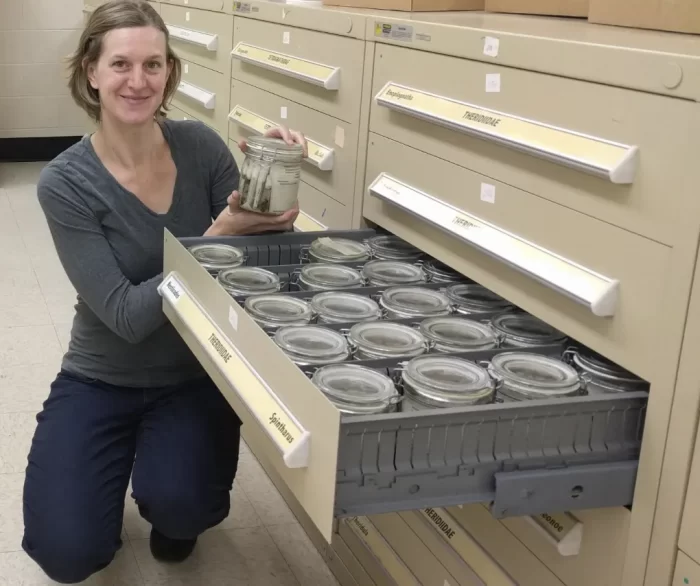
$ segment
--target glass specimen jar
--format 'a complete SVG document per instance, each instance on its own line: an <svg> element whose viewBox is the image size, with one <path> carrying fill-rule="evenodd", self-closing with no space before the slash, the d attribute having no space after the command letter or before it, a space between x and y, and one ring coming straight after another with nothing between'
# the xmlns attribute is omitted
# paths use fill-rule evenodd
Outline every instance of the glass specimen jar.
<svg viewBox="0 0 700 586"><path fill-rule="evenodd" d="M328 323L354 323L366 321L374 321L381 318L381 311L377 303L371 298L352 293L330 291L316 294L311 301L312 310L317 316L317 323L321 324Z"/></svg>
<svg viewBox="0 0 700 586"><path fill-rule="evenodd" d="M271 294L279 291L281 286L279 276L271 271L258 267L239 267L220 271L218 275L218 280L222 287L233 297L239 297L262 294Z"/></svg>
<svg viewBox="0 0 700 586"><path fill-rule="evenodd" d="M455 353L493 349L498 347L498 340L491 328L484 324L461 317L453 316L429 318L421 322L419 329L425 338L429 341L436 352L449 353Z"/></svg>
<svg viewBox="0 0 700 586"><path fill-rule="evenodd" d="M308 258L311 263L330 263L357 264L365 262L370 259L370 251L365 243L349 239L341 238L321 237L313 241L308 250Z"/></svg>
<svg viewBox="0 0 700 586"><path fill-rule="evenodd" d="M313 315L310 305L304 300L277 294L250 296L244 301L244 309L263 329L271 333L283 326L309 324L312 319Z"/></svg>
<svg viewBox="0 0 700 586"><path fill-rule="evenodd" d="M286 326L278 329L274 336L274 340L277 344L292 361L301 366L321 365L345 361L351 357L347 341L344 335L332 329L315 325L305 325L303 326Z"/></svg>
<svg viewBox="0 0 700 586"><path fill-rule="evenodd" d="M362 269L362 276L369 285L379 287L385 286L406 285L412 285L424 283L426 280L425 274L420 266L401 261L379 260L373 260L364 265Z"/></svg>
<svg viewBox="0 0 700 586"><path fill-rule="evenodd" d="M298 284L301 290L310 291L335 290L362 287L364 283L361 273L353 268L338 264L314 263L302 267L298 277Z"/></svg>
<svg viewBox="0 0 700 586"><path fill-rule="evenodd" d="M349 342L354 352L355 359L364 360L411 357L423 354L428 348L426 340L419 331L406 325L379 321L381 322L362 322L351 327L348 336Z"/></svg>
<svg viewBox="0 0 700 586"><path fill-rule="evenodd" d="M452 308L448 298L439 291L423 287L413 286L397 286L385 289L380 299L380 306L384 309L387 319L420 318L432 317L452 314Z"/></svg>
<svg viewBox="0 0 700 586"><path fill-rule="evenodd" d="M387 376L378 371L360 365L348 364L335 364L324 366L316 370L311 380L344 415L367 415L391 412L395 411L400 396L392 380Z"/></svg>
<svg viewBox="0 0 700 586"><path fill-rule="evenodd" d="M212 276L216 277L221 270L229 269L241 266L245 261L245 255L243 250L239 248L223 244L211 243L213 244L201 244L190 247L189 251L192 255Z"/></svg>

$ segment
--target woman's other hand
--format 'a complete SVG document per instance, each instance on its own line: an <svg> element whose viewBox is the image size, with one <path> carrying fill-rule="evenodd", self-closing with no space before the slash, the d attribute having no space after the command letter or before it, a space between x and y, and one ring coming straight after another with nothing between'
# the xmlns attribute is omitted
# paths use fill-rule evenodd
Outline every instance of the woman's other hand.
<svg viewBox="0 0 700 586"><path fill-rule="evenodd" d="M240 209L238 192L234 191L228 198L228 207L221 212L205 235L216 236L244 235L274 231L291 231L299 212L298 207L279 215L262 214Z"/></svg>
<svg viewBox="0 0 700 586"><path fill-rule="evenodd" d="M285 127L278 127L272 128L265 132L264 137L279 138L283 140L288 144L301 144L304 150L304 158L308 157L308 147L307 142L303 134L297 131L291 130ZM247 145L246 140L241 140L238 144L241 151L245 152Z"/></svg>

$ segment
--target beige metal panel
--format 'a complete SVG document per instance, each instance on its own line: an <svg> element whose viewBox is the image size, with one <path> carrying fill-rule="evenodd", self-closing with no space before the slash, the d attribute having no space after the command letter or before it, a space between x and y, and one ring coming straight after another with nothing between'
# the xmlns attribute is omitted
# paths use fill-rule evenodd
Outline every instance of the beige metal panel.
<svg viewBox="0 0 700 586"><path fill-rule="evenodd" d="M367 171L368 183L384 173L478 218L548 250L587 269L620 281L619 300L613 317L603 318L592 314L590 310L546 286L465 244L406 212L367 194L364 203L364 216L392 231L541 318L583 343L596 348L605 355L647 379L652 375L659 346L665 342L648 334L658 330L648 310L663 303L671 249L526 192L371 133ZM495 204L481 199L481 190L484 183L495 187ZM634 257L611 252L635 250Z"/></svg>
<svg viewBox="0 0 700 586"><path fill-rule="evenodd" d="M672 586L697 586L700 582L700 565L686 555L681 551L679 551L675 570L673 578Z"/></svg>
<svg viewBox="0 0 700 586"><path fill-rule="evenodd" d="M447 510L469 534L476 540L486 553L490 556L511 576L519 586L565 586L562 582L516 538L498 521L494 519L488 510L482 505L466 505L462 507L452 507ZM589 586L599 586L593 583Z"/></svg>
<svg viewBox="0 0 700 586"><path fill-rule="evenodd" d="M346 229L355 228L358 226L352 226L352 221L350 209L334 200L305 182L301 182L299 192L299 206L301 211L309 215L314 221L328 229Z"/></svg>
<svg viewBox="0 0 700 586"><path fill-rule="evenodd" d="M228 77L218 72L187 61L183 61L181 81L172 101L175 106L199 120L204 122L225 137L228 133L228 108L230 88Z"/></svg>
<svg viewBox="0 0 700 586"><path fill-rule="evenodd" d="M698 147L696 134L686 129L700 127L698 106L690 102L557 77L378 44L373 89L375 96L390 82L509 115L639 148L637 171L630 185L621 185L496 143L440 126L434 121L421 120L373 103L370 127L372 131L420 149L543 197L669 245L688 216L697 218L700 213L700 201L692 195L694 185L700 181L700 168L690 162ZM487 92L485 82L488 75L500 75L501 92ZM557 136L553 146L560 147L565 137ZM475 124L489 131L498 131L487 124ZM599 145L591 143L583 147L592 150ZM438 103L431 105L439 116ZM465 82L455 85L455 77ZM529 138L523 133L516 140Z"/></svg>
<svg viewBox="0 0 700 586"><path fill-rule="evenodd" d="M214 128L210 126L209 122L205 120L200 120L195 116L183 111L178 108L171 105L166 116L170 119L183 121L192 120L199 120L220 134L221 134L219 130Z"/></svg>
<svg viewBox="0 0 700 586"><path fill-rule="evenodd" d="M330 90L294 77L234 58L231 61L231 74L234 79L247 83L350 123L356 123L359 117L363 68L364 42L355 39L244 18L235 18L234 23L234 47L242 43L248 44L279 56L301 59L339 69L339 86L337 90ZM279 72L286 69L281 66Z"/></svg>
<svg viewBox="0 0 700 586"><path fill-rule="evenodd" d="M217 12L230 12L229 2L225 0L162 0L162 4L171 4L176 6L180 6L188 8L197 8Z"/></svg>
<svg viewBox="0 0 700 586"><path fill-rule="evenodd" d="M161 4L161 15L166 24L177 28L171 30L170 38L174 50L181 58L227 75L230 67L230 53L232 48L233 22L233 16L197 9L193 9L166 4ZM175 36L193 39L195 41L179 38ZM203 33L203 37L196 33Z"/></svg>
<svg viewBox="0 0 700 586"><path fill-rule="evenodd" d="M583 535L580 552L576 555L564 556L559 553L554 545L539 528L525 518L506 519L501 522L509 530L555 574L568 586L619 586L622 582L622 575L625 559L631 513L628 509L620 507L611 509L581 510L573 513L583 525Z"/></svg>
<svg viewBox="0 0 700 586"><path fill-rule="evenodd" d="M160 6L160 2L157 2L149 0L149 2L154 9L160 14L161 10Z"/></svg>
<svg viewBox="0 0 700 586"><path fill-rule="evenodd" d="M240 119L234 114L237 106L242 107L248 113L276 125L282 125L303 132L309 141L309 152L312 156L315 151L332 151L329 157L332 163L330 170L322 170L307 160L302 165L302 180L352 210L354 195L354 187L356 155L358 140L358 127L271 93L261 90L234 79L231 85L229 135L234 141L256 134L247 124L246 118Z"/></svg>
<svg viewBox="0 0 700 586"><path fill-rule="evenodd" d="M561 76L696 100L700 99L700 39L696 36L653 32L596 25L571 19L463 12L459 13L407 14L397 13L377 14L367 19L367 39L383 43L415 47L422 50ZM406 27L401 34L386 33L383 25ZM497 52L485 47L490 38L499 40Z"/></svg>
<svg viewBox="0 0 700 586"><path fill-rule="evenodd" d="M339 533L336 533L333 539L332 548L336 555L342 562L354 579L358 586L374 586L376 585L360 562L342 538Z"/></svg>
<svg viewBox="0 0 700 586"><path fill-rule="evenodd" d="M327 540L331 541L333 529L333 514L340 420L339 412L292 362L286 358L272 340L218 284L171 234L166 232L165 245L165 275L174 272L191 296L183 295L177 303L164 301L164 311L246 426L261 428L267 436L262 442L262 450L277 472ZM300 428L291 447L309 445L308 460L303 467L288 467L282 457L279 442L273 442L279 428L275 422L285 419L289 425ZM268 414L264 405L269 399L276 403L275 411ZM191 299L207 312L188 310ZM209 347L224 348L224 353L212 353ZM183 301L187 302L181 310L176 309ZM269 427L259 422L269 420ZM166 298L173 295L165 290Z"/></svg>
<svg viewBox="0 0 700 586"><path fill-rule="evenodd" d="M681 531L679 541L679 547L695 560L700 560L700 449L700 434L695 445L695 447L686 494L685 505L683 512Z"/></svg>

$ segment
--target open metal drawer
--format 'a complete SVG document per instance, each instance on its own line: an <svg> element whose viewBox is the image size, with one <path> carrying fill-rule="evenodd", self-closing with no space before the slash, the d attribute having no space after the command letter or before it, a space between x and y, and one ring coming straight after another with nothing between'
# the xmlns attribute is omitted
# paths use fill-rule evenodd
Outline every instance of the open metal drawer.
<svg viewBox="0 0 700 586"><path fill-rule="evenodd" d="M307 375L281 352L274 342L196 261L186 248L201 239L178 239L166 231L163 294L164 311L245 424L259 428L267 439L264 451L277 472L327 540L331 540L334 517L369 514L475 502L492 503L491 511L497 517L631 504L647 399L647 393L572 398L567 400L485 405L468 408L342 418L333 404L312 384ZM272 265L298 262L301 250L319 235L366 238L372 231L320 232L217 239L246 249L249 264ZM473 353L474 360L488 358L489 354Z"/></svg>

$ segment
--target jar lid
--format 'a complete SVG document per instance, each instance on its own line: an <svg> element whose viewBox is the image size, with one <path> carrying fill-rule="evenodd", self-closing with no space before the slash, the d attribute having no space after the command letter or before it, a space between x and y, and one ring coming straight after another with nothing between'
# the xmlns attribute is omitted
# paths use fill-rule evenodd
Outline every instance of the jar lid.
<svg viewBox="0 0 700 586"><path fill-rule="evenodd" d="M490 323L496 332L501 335L507 340L515 343L533 345L553 343L563 341L566 336L561 332L539 319L529 314L518 312L516 313L504 313L493 318Z"/></svg>
<svg viewBox="0 0 700 586"><path fill-rule="evenodd" d="M422 268L416 265L401 261L383 260L373 260L364 265L362 272L363 277L372 284L377 286L390 285L404 285L425 282L425 277Z"/></svg>
<svg viewBox="0 0 700 586"><path fill-rule="evenodd" d="M424 263L423 267L431 282L443 283L468 280L464 276L447 265L435 259L431 259Z"/></svg>
<svg viewBox="0 0 700 586"><path fill-rule="evenodd" d="M387 376L375 370L360 365L348 364L334 364L319 368L312 377L312 381L339 409L343 413L361 414L382 412L395 402L399 395L392 380Z"/></svg>
<svg viewBox="0 0 700 586"><path fill-rule="evenodd" d="M190 247L189 251L200 264L209 271L218 271L227 268L232 268L242 265L245 259L245 255L242 249L223 244L201 244Z"/></svg>
<svg viewBox="0 0 700 586"><path fill-rule="evenodd" d="M274 294L268 294L249 297L244 301L244 308L254 319L284 325L308 323L312 317L312 311L309 304L305 300Z"/></svg>
<svg viewBox="0 0 700 586"><path fill-rule="evenodd" d="M442 346L468 351L494 347L498 345L498 341L495 336L493 330L486 325L466 318L450 316L429 318L421 322L420 329L425 338L435 343L438 350Z"/></svg>
<svg viewBox="0 0 700 586"><path fill-rule="evenodd" d="M580 370L598 379L608 380L611 383L645 386L647 382L630 372L589 349L582 349L578 351L570 351L571 356L575 366Z"/></svg>
<svg viewBox="0 0 700 586"><path fill-rule="evenodd" d="M406 366L402 374L402 381L409 387L409 391L417 395L421 401L432 405L446 407L490 402L493 396L495 385L487 370L470 361L454 357L427 355L414 358Z"/></svg>
<svg viewBox="0 0 700 586"><path fill-rule="evenodd" d="M503 385L499 391L508 396L514 395L518 398L544 398L566 396L577 394L581 388L581 381L579 375L571 366L560 360L543 355L520 352L506 352L493 357L489 366L489 371L496 380L502 381Z"/></svg>
<svg viewBox="0 0 700 586"><path fill-rule="evenodd" d="M422 334L417 330L408 326L391 322L383 322L361 322L351 327L348 337L351 343L360 350L374 355L390 357L409 356L424 352L426 348L426 342Z"/></svg>
<svg viewBox="0 0 700 586"><path fill-rule="evenodd" d="M370 255L369 249L363 242L342 238L321 237L313 241L310 246L310 253L324 262L361 262L368 259Z"/></svg>
<svg viewBox="0 0 700 586"><path fill-rule="evenodd" d="M412 316L421 317L429 317L441 315L446 315L452 312L449 300L445 295L436 290L430 289L423 287L408 287L396 286L388 288L384 291L381 297L381 303L385 308L406 314L410 317Z"/></svg>
<svg viewBox="0 0 700 586"><path fill-rule="evenodd" d="M269 137L257 136L247 138L247 147L246 151L260 157L270 158L284 162L301 162L304 150L302 145L297 143L289 144L281 139Z"/></svg>
<svg viewBox="0 0 700 586"><path fill-rule="evenodd" d="M458 311L466 313L483 313L496 311L500 311L511 308L512 304L506 300L484 287L477 284L459 283L446 287L446 294L450 301L456 306Z"/></svg>
<svg viewBox="0 0 700 586"><path fill-rule="evenodd" d="M328 318L338 323L373 320L381 318L381 311L377 303L371 298L352 293L340 292L324 292L315 295L312 299L311 304L312 310L317 314Z"/></svg>
<svg viewBox="0 0 700 586"><path fill-rule="evenodd" d="M373 254L374 258L385 260L417 260L423 257L424 253L420 250L402 239L394 235L379 235L368 239L367 242Z"/></svg>
<svg viewBox="0 0 700 586"><path fill-rule="evenodd" d="M318 263L313 263L302 267L300 277L301 281L318 288L327 289L337 289L357 287L362 286L363 282L360 272L350 267L338 264Z"/></svg>
<svg viewBox="0 0 700 586"><path fill-rule="evenodd" d="M319 364L343 361L350 357L347 342L343 335L333 329L312 325L301 325L299 326L286 326L279 329L274 336L274 340L281 349L294 361L301 364Z"/></svg>
<svg viewBox="0 0 700 586"><path fill-rule="evenodd" d="M266 293L272 293L278 291L280 287L280 281L278 275L265 269L258 267L239 267L222 270L218 275L218 280L221 284L230 294L239 296Z"/></svg>

